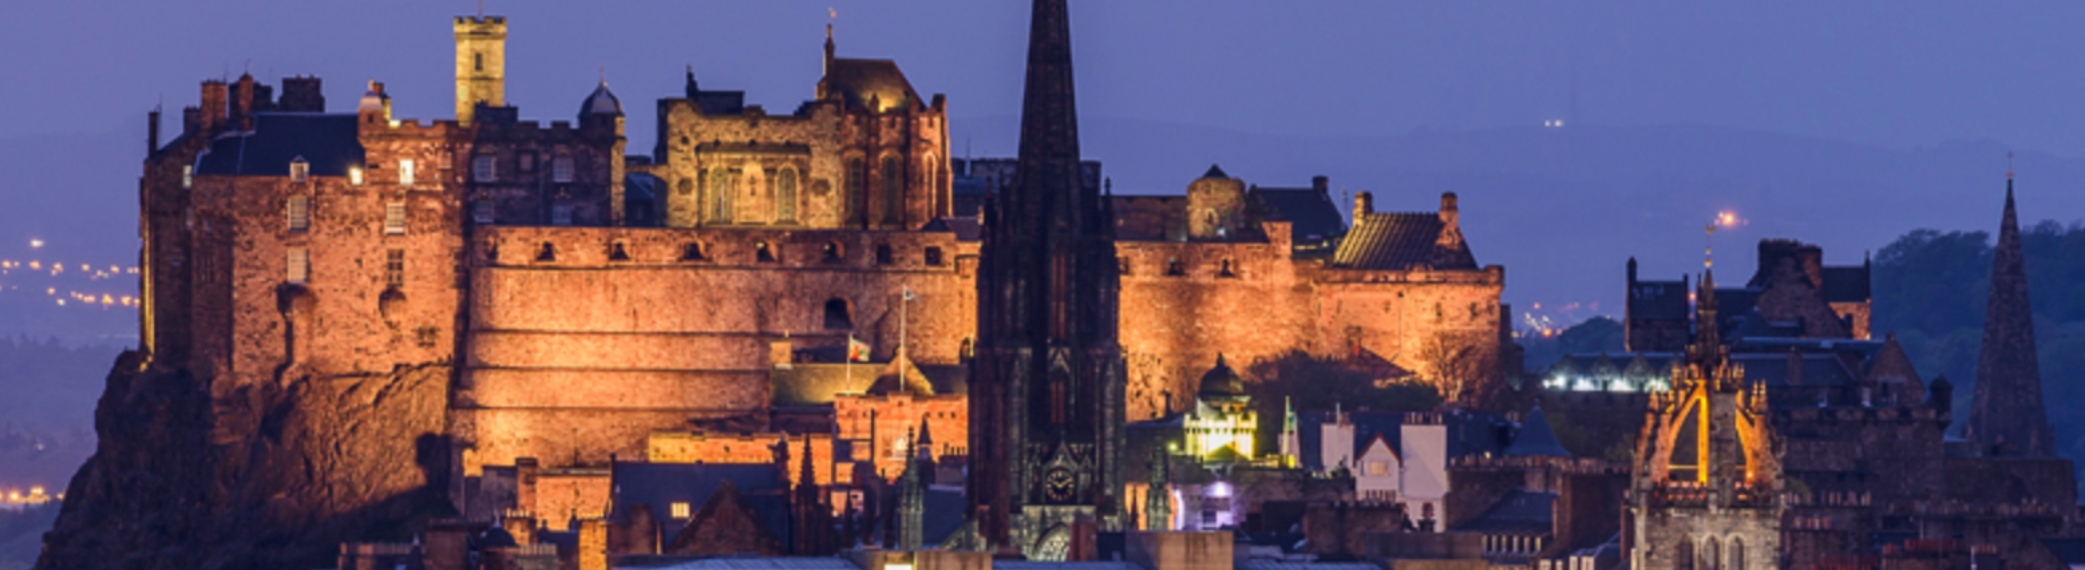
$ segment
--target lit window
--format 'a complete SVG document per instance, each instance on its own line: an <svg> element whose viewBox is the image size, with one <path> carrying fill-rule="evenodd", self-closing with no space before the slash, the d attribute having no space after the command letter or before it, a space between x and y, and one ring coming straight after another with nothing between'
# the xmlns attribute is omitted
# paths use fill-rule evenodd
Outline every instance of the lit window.
<svg viewBox="0 0 2085 570"><path fill-rule="evenodd" d="M384 230L385 235L402 235L406 233L406 208L404 203L387 203L385 207Z"/></svg>
<svg viewBox="0 0 2085 570"><path fill-rule="evenodd" d="M1366 474L1372 476L1381 476L1388 475L1388 466L1387 462L1379 461L1371 461L1366 463Z"/></svg>
<svg viewBox="0 0 2085 570"><path fill-rule="evenodd" d="M194 169L193 165L184 165L182 169L182 188L187 189L192 188Z"/></svg>
<svg viewBox="0 0 2085 570"><path fill-rule="evenodd" d="M673 502L670 506L670 516L674 519L687 519L691 517L691 511L690 504L686 502Z"/></svg>
<svg viewBox="0 0 2085 570"><path fill-rule="evenodd" d="M404 285L404 251L400 249L392 249L387 251L384 269L385 283L388 287L399 288Z"/></svg>
<svg viewBox="0 0 2085 570"><path fill-rule="evenodd" d="M401 160L399 166L399 184L403 186L412 186L415 182L415 165L413 160Z"/></svg>
<svg viewBox="0 0 2085 570"><path fill-rule="evenodd" d="M364 173L361 167L357 166L348 168L348 176L350 184L354 186L362 186L364 179Z"/></svg>
<svg viewBox="0 0 2085 570"><path fill-rule="evenodd" d="M475 223L483 225L489 225L495 223L495 204L489 200L484 200L473 203L473 216Z"/></svg>
<svg viewBox="0 0 2085 570"><path fill-rule="evenodd" d="M475 156L473 162L473 179L479 182L492 182L497 180L496 175L497 175L495 157L487 155Z"/></svg>
<svg viewBox="0 0 2085 570"><path fill-rule="evenodd" d="M287 226L290 231L299 232L308 230L310 221L309 210L309 196L297 195L289 198L287 204Z"/></svg>
<svg viewBox="0 0 2085 570"><path fill-rule="evenodd" d="M300 183L307 182L309 175L310 165L301 155L293 159L289 167L289 173L293 182Z"/></svg>
<svg viewBox="0 0 2085 570"><path fill-rule="evenodd" d="M291 283L304 283L308 281L309 273L308 260L308 250L304 248L290 248L287 253L286 266L286 280Z"/></svg>
<svg viewBox="0 0 2085 570"><path fill-rule="evenodd" d="M553 162L553 181L557 183L571 183L574 179L574 159L568 156L561 156L555 158Z"/></svg>

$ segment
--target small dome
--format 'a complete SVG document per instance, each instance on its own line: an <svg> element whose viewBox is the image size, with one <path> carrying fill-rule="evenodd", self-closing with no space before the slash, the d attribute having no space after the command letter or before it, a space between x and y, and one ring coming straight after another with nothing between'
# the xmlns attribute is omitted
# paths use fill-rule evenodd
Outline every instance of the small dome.
<svg viewBox="0 0 2085 570"><path fill-rule="evenodd" d="M583 105L580 113L582 117L595 114L608 115L622 115L623 111L618 98L611 93L604 81L597 88L587 99Z"/></svg>
<svg viewBox="0 0 2085 570"><path fill-rule="evenodd" d="M388 95L384 92L384 84L373 80L369 82L368 89L358 102L358 112L380 112L385 110L389 99Z"/></svg>
<svg viewBox="0 0 2085 570"><path fill-rule="evenodd" d="M1198 392L1198 396L1204 399L1218 399L1239 397L1245 395L1243 379L1227 364L1223 356L1219 354L1216 366L1202 377Z"/></svg>

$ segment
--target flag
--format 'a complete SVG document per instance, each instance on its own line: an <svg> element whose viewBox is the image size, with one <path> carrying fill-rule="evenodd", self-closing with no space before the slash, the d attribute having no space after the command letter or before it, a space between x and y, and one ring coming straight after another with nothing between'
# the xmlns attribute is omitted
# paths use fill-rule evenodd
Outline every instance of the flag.
<svg viewBox="0 0 2085 570"><path fill-rule="evenodd" d="M847 361L852 362L870 362L871 345L856 339L851 334L848 339Z"/></svg>

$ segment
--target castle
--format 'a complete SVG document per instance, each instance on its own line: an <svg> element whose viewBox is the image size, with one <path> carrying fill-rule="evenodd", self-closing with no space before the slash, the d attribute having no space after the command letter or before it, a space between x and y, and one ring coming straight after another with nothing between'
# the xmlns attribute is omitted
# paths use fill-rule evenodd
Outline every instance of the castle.
<svg viewBox="0 0 2085 570"><path fill-rule="evenodd" d="M946 97L920 95L893 61L839 57L829 27L815 97L788 113L771 114L738 92L706 89L689 70L684 92L658 101L657 145L649 156L627 154L623 101L602 82L581 98L573 121L529 122L504 101L505 18L456 17L456 119L425 122L393 116L386 86L373 81L350 113L329 110L318 77L284 78L280 93L251 77L202 83L200 104L183 110L180 132L162 144L155 111L140 189L143 299L140 371L190 376L209 396L211 440L224 445L279 441L287 423L356 448L418 452L424 472L316 473L310 477L369 496L445 481L447 498L470 514L516 506L476 503L491 471L597 469L644 456L718 461L700 446L660 452L673 437L814 434L862 443L856 454L882 478L896 478L906 458L871 460L874 449L896 451L904 429L846 428L849 417L908 427L931 421L941 442L964 442L965 404L974 359L988 358L1015 329L984 335L979 293L1014 282L990 269L1022 262L984 246L1032 207L1003 201L1000 215L978 217L978 205L1019 198L1036 165L951 159ZM1342 216L1323 177L1307 188L1253 187L1213 167L1178 196L1117 195L1093 163L1080 163L1074 150L1051 184L1074 184L1093 199L1087 222L1106 245L1076 282L1111 275L1118 314L1082 318L1119 344L1120 417L1151 418L1192 403L1197 378L1223 355L1238 366L1298 353L1370 363L1394 377L1433 383L1458 405L1485 406L1502 391L1509 332L1502 267L1479 265L1461 233L1457 196L1444 193L1435 212L1377 212L1370 192L1356 194L1351 218ZM364 393L367 378L418 378L428 399L385 425L414 426L418 439L372 442L328 417L286 416L278 409L315 390L378 406L388 392ZM855 348L864 343L873 368L856 380ZM828 440L822 461L847 462ZM946 443L934 454L982 453ZM358 509L354 498L316 509ZM892 369L896 384L871 386Z"/></svg>

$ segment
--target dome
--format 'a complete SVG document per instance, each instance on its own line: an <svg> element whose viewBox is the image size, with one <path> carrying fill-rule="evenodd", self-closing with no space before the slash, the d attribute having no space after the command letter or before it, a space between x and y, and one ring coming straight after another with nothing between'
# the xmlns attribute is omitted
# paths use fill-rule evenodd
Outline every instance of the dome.
<svg viewBox="0 0 2085 570"><path fill-rule="evenodd" d="M597 88L587 99L583 105L580 113L582 117L595 114L610 115L622 115L623 111L618 98L611 93L604 81Z"/></svg>
<svg viewBox="0 0 2085 570"><path fill-rule="evenodd" d="M1239 397L1245 395L1243 379L1227 364L1223 356L1219 354L1216 366L1202 377L1198 393L1199 397L1205 399L1218 399Z"/></svg>

